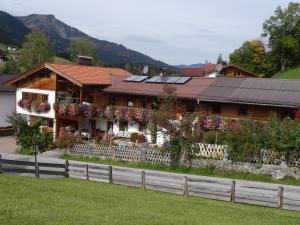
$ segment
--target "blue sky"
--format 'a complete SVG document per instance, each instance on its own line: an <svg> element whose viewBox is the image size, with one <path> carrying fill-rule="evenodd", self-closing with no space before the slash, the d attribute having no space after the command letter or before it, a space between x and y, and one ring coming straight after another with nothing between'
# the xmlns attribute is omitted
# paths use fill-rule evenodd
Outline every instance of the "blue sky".
<svg viewBox="0 0 300 225"><path fill-rule="evenodd" d="M33 13L42 14L52 14L67 24L77 28L88 34L97 38L122 44L129 48L133 49L170 64L188 64L208 61L215 62L220 52L226 58L234 49L239 47L245 40L259 38L262 30L262 23L272 15L276 7L280 5L286 7L289 1L285 0L205 0L125 0L87 0L83 1L67 0L0 0L0 9L16 16L28 15Z"/></svg>

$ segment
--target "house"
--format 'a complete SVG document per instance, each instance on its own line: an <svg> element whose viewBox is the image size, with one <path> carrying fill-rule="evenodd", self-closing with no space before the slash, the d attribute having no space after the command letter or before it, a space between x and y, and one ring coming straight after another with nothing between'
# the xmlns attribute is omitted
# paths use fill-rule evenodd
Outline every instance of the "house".
<svg viewBox="0 0 300 225"><path fill-rule="evenodd" d="M217 68L216 70L217 64L206 63L208 64L204 64L202 67L198 68L182 68L181 73L182 76L199 77L216 77L217 73Z"/></svg>
<svg viewBox="0 0 300 225"><path fill-rule="evenodd" d="M234 118L246 117L257 120L264 120L268 119L270 112L274 112L281 117L292 116L295 110L300 104L300 81L295 81L257 78L221 77L214 78L202 77L170 77L159 75L151 77L144 75L133 75L122 69L70 64L46 63L30 70L6 82L6 84L16 87L16 104L17 113L26 115L29 121L36 119L42 119L45 126L51 129L55 138L61 127L70 127L75 130L79 130L84 133L103 132L113 131L116 136L126 137L133 132L149 133L148 127L150 111L159 107L158 97L162 95L164 84L175 86L175 93L178 99L178 103L175 111L178 119L186 112L196 112L200 114L209 116L213 115Z"/></svg>
<svg viewBox="0 0 300 225"><path fill-rule="evenodd" d="M0 74L0 128L11 126L6 121L8 115L11 115L16 109L16 104L15 89L16 88L12 87L5 86L2 84L15 76L13 75Z"/></svg>
<svg viewBox="0 0 300 225"><path fill-rule="evenodd" d="M258 77L258 75L252 72L246 70L238 66L232 64L225 66L221 71L221 75L225 76L226 77Z"/></svg>

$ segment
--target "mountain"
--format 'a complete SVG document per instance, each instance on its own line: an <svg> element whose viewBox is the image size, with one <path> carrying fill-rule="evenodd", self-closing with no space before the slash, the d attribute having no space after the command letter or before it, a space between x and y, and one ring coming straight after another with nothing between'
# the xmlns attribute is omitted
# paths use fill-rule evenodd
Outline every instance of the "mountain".
<svg viewBox="0 0 300 225"><path fill-rule="evenodd" d="M184 64L178 65L175 67L181 68L179 69L186 68L202 68L204 64L200 63L196 63L198 64L194 64L186 65Z"/></svg>
<svg viewBox="0 0 300 225"><path fill-rule="evenodd" d="M107 41L94 38L75 28L70 26L59 20L53 15L49 15L31 14L33 15L18 17L18 18L24 25L30 29L36 28L44 32L48 35L51 42L55 47L56 51L63 53L67 52L69 48L71 40L81 37L87 37L91 39L96 46L97 57L103 62L107 65L125 64L126 63L134 64L147 65L155 67L166 67L172 70L176 70L177 68L169 65L161 61L155 60L148 56L139 52L129 49L122 45Z"/></svg>
<svg viewBox="0 0 300 225"><path fill-rule="evenodd" d="M0 42L5 44L12 45L21 45L21 44L24 40L25 35L29 32L30 32L30 29L25 26L20 20L13 16L5 12L1 11L0 12Z"/></svg>

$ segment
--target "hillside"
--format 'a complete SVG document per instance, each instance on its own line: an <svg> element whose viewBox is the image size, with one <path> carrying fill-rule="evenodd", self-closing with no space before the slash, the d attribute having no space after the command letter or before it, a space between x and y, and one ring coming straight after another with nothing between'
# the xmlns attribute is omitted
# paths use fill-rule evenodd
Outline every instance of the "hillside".
<svg viewBox="0 0 300 225"><path fill-rule="evenodd" d="M25 35L31 30L25 26L22 22L15 17L5 12L1 11L0 12L0 43L2 43L12 45L21 45L21 44L24 40Z"/></svg>
<svg viewBox="0 0 300 225"><path fill-rule="evenodd" d="M201 63L198 63L194 64L189 64L191 65L182 64L175 66L181 69L186 68L202 68L203 66L203 64Z"/></svg>
<svg viewBox="0 0 300 225"><path fill-rule="evenodd" d="M282 72L281 72L277 74L274 76L275 78L284 79L300 79L300 65L299 67L287 70L288 71Z"/></svg>
<svg viewBox="0 0 300 225"><path fill-rule="evenodd" d="M95 43L96 47L96 52L99 59L103 62L108 65L123 64L127 63L136 64L145 64L156 67L167 67L171 69L177 69L160 61L152 59L152 58L139 52L129 49L122 45L107 41L103 40L99 40L95 38L89 36L83 32L75 28L70 26L59 20L53 15L44 15L34 14L28 16L18 17L19 20L22 21L25 26L31 29L36 28L41 30L47 34L55 47L57 52L66 52L69 50L69 46L72 39L74 39L85 36L91 39Z"/></svg>

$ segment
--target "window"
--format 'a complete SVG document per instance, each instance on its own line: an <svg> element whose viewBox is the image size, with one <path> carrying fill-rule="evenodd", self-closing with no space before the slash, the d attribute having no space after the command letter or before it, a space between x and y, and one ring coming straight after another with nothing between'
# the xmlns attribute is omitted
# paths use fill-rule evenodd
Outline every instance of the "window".
<svg viewBox="0 0 300 225"><path fill-rule="evenodd" d="M234 76L240 76L240 72L241 71L237 70L234 72Z"/></svg>
<svg viewBox="0 0 300 225"><path fill-rule="evenodd" d="M218 104L213 104L212 107L212 113L215 114L221 114L221 106Z"/></svg>
<svg viewBox="0 0 300 225"><path fill-rule="evenodd" d="M30 94L25 92L22 92L22 99L25 99L30 100Z"/></svg>
<svg viewBox="0 0 300 225"><path fill-rule="evenodd" d="M156 99L152 99L151 105L151 109L156 110L160 109L159 108L159 104L157 100Z"/></svg>
<svg viewBox="0 0 300 225"><path fill-rule="evenodd" d="M48 95L42 95L42 101L44 102L48 102Z"/></svg>
<svg viewBox="0 0 300 225"><path fill-rule="evenodd" d="M139 123L139 131L142 132L147 130L147 124L143 123Z"/></svg>
<svg viewBox="0 0 300 225"><path fill-rule="evenodd" d="M115 97L111 96L109 96L109 104L113 106L117 104L116 103Z"/></svg>
<svg viewBox="0 0 300 225"><path fill-rule="evenodd" d="M37 100L38 96L37 94L33 94L32 97L34 101Z"/></svg>
<svg viewBox="0 0 300 225"><path fill-rule="evenodd" d="M88 96L88 100L87 98L88 103L94 103L94 96Z"/></svg>
<svg viewBox="0 0 300 225"><path fill-rule="evenodd" d="M195 112L195 105L191 104L188 104L187 107L187 112L191 112L191 113Z"/></svg>
<svg viewBox="0 0 300 225"><path fill-rule="evenodd" d="M146 100L142 100L141 103L141 107L143 108L147 108L147 101Z"/></svg>
<svg viewBox="0 0 300 225"><path fill-rule="evenodd" d="M126 121L120 121L119 124L119 130L122 131L128 131L128 122Z"/></svg>
<svg viewBox="0 0 300 225"><path fill-rule="evenodd" d="M248 108L244 106L240 106L242 107L239 107L238 111L238 115L241 116L247 116L248 114Z"/></svg>

